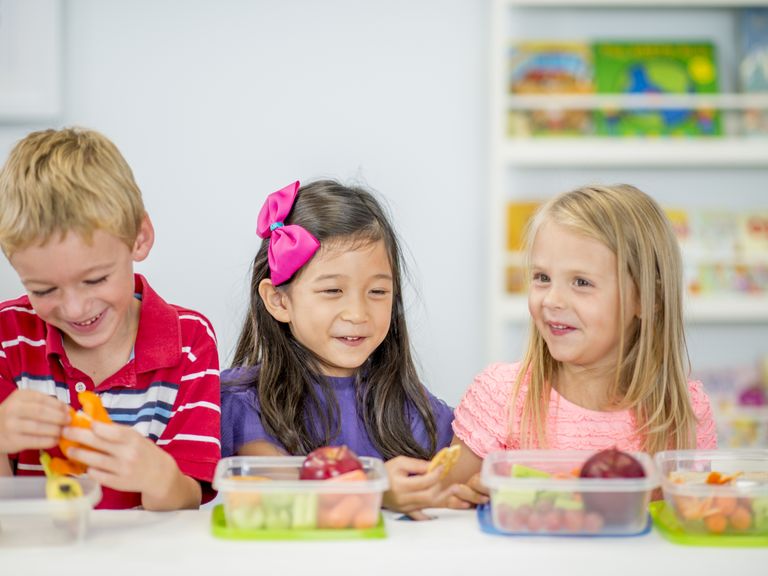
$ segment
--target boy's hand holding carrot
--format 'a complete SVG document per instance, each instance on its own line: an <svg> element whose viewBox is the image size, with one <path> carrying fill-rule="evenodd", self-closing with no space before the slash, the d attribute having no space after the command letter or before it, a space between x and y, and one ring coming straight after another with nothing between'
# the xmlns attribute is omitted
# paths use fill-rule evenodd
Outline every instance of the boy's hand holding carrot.
<svg viewBox="0 0 768 576"><path fill-rule="evenodd" d="M139 492L144 499L160 500L167 497L172 491L172 487L183 478L173 457L131 427L117 424L110 424L94 421L89 429L72 427L65 427L63 438L85 446L74 446L67 451L66 457L84 463L88 468L88 475L103 486L122 491ZM199 488L197 483L187 478L193 484Z"/></svg>

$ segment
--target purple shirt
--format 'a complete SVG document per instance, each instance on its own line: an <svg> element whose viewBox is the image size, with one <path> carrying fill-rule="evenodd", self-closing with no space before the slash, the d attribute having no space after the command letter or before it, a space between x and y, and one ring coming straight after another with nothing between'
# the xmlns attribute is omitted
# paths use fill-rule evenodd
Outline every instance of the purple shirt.
<svg viewBox="0 0 768 576"><path fill-rule="evenodd" d="M266 441L280 448L284 448L280 442L266 432L262 423L258 397L254 388L238 385L231 385L232 382L240 382L252 380L248 375L257 373L258 368L235 368L222 371L221 376L221 429L222 457L233 456L244 444L255 441ZM332 441L333 445L346 445L359 456L382 457L371 440L357 411L354 384L355 377L327 377L333 388L339 405L341 425L337 437ZM437 449L449 445L453 435L451 424L453 420L453 410L441 400L426 391L434 414L437 430ZM423 447L428 446L428 438L423 422L414 409L411 413L411 429L416 440ZM318 392L322 399L322 389Z"/></svg>

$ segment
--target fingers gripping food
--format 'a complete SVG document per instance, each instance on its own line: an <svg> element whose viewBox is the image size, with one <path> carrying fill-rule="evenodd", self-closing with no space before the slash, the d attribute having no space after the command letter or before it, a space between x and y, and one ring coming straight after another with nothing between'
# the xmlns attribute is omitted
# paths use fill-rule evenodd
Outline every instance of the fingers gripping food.
<svg viewBox="0 0 768 576"><path fill-rule="evenodd" d="M460 445L456 444L444 448L437 452L430 462L428 469L428 473L434 471L439 465L443 467L441 474L441 478L444 478L457 462L460 454Z"/></svg>
<svg viewBox="0 0 768 576"><path fill-rule="evenodd" d="M102 403L100 397L95 393L90 391L78 392L78 399L83 409L76 411L70 407L70 426L90 429L92 420L107 423L113 423ZM59 442L59 447L66 458L52 457L50 464L51 471L60 475L79 475L85 473L88 468L82 463L68 458L68 450L73 447L83 447L83 445L62 437Z"/></svg>

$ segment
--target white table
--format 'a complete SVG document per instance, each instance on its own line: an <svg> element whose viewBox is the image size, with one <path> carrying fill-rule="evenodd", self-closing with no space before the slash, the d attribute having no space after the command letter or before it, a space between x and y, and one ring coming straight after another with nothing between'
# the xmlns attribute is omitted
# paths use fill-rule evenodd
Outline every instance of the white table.
<svg viewBox="0 0 768 576"><path fill-rule="evenodd" d="M90 530L84 542L70 546L0 548L0 575L13 575L142 576L147 575L264 576L273 574L311 576L327 574L335 576L379 574L388 576L418 574L425 576L473 574L596 576L603 574L633 575L740 576L751 574L768 574L768 548L750 549L688 547L669 543L656 532L632 538L574 538L494 536L481 532L474 511L431 510L437 519L426 522L397 521L398 514L384 513L388 537L381 540L303 542L234 541L218 539L210 531L210 510L158 513L139 511L94 511Z"/></svg>

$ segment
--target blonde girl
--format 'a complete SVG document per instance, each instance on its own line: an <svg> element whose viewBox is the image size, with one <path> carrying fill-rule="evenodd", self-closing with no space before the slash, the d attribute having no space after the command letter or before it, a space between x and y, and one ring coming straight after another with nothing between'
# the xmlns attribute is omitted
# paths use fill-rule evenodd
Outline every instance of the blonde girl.
<svg viewBox="0 0 768 576"><path fill-rule="evenodd" d="M631 185L587 186L555 197L538 210L527 231L526 240L530 284L528 298L531 321L528 349L521 363L491 365L477 376L455 411L453 443L461 446L461 457L445 483L459 482L451 504L464 507L486 501L486 491L477 478L482 460L490 451L529 448L577 449L602 449L614 446L624 450L643 450L652 453L667 448L716 448L716 435L710 405L700 382L687 380L687 352L684 333L681 253L669 222L661 208L651 197Z"/></svg>

